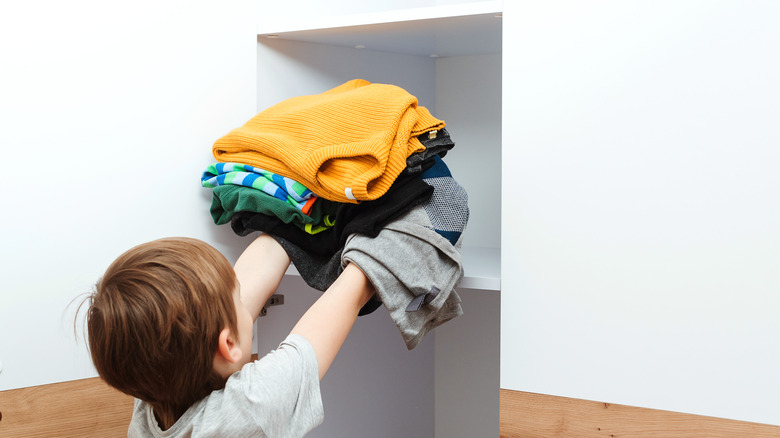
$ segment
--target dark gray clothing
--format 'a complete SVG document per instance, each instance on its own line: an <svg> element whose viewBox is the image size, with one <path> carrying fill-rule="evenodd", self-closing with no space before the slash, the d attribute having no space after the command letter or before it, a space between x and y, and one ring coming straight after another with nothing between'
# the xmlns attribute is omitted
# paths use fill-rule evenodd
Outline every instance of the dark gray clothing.
<svg viewBox="0 0 780 438"><path fill-rule="evenodd" d="M343 270L341 263L342 250L341 249L331 257L312 254L296 245L279 236L272 236L283 248L290 258L298 272L308 286L321 291L325 291L336 280ZM371 313L381 306L381 301L375 296L364 305L360 310L358 316L363 316Z"/></svg>
<svg viewBox="0 0 780 438"><path fill-rule="evenodd" d="M418 173L424 170L424 163L430 160L435 156L439 156L441 158L445 157L448 151L454 148L455 144L452 140L449 133L445 127L437 131L433 131L417 136L426 149L420 152L413 153L406 159L407 167L403 172L410 173Z"/></svg>

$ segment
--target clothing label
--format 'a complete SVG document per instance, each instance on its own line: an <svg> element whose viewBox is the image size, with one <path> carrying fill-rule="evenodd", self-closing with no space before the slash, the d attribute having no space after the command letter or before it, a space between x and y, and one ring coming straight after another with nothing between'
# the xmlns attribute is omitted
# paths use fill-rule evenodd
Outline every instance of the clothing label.
<svg viewBox="0 0 780 438"><path fill-rule="evenodd" d="M345 195L348 199L355 200L357 199L353 196L352 189L351 187L346 187L344 191L345 191Z"/></svg>
<svg viewBox="0 0 780 438"><path fill-rule="evenodd" d="M436 296L440 291L437 287L433 286L430 291L424 294L417 296L407 305L406 312L411 312L418 311L422 306L424 302L426 304L431 302Z"/></svg>

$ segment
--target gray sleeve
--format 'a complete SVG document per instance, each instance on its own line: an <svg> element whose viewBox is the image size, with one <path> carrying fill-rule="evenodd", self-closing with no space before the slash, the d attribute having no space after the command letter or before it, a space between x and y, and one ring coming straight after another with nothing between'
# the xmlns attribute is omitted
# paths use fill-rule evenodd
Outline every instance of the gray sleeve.
<svg viewBox="0 0 780 438"><path fill-rule="evenodd" d="M209 397L202 420L207 425L210 421L223 422L228 419L229 429L241 435L257 436L258 428L268 437L302 437L323 421L323 411L320 390L317 360L313 348L306 339L298 335L289 335L278 348L257 361L248 364L229 378L225 388ZM221 392L220 397L214 396Z"/></svg>
<svg viewBox="0 0 780 438"><path fill-rule="evenodd" d="M278 348L259 360L245 365L242 370L230 376L224 389L212 392L209 396L196 403L167 431L162 431L157 424L149 405L139 400L135 400L133 415L128 432L129 438L176 438L225 437L240 438L244 437L295 438L303 436L323 421L323 411L320 391L317 359L312 345L300 335L289 335Z"/></svg>

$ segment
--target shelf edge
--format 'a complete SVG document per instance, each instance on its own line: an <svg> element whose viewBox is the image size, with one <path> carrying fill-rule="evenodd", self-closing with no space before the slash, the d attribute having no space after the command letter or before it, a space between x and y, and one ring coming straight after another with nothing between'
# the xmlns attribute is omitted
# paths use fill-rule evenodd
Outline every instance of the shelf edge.
<svg viewBox="0 0 780 438"><path fill-rule="evenodd" d="M338 16L330 17L320 17L305 19L298 18L288 21L281 20L265 23L262 19L258 19L257 35L276 35L291 32L311 31L325 29L379 24L442 18L497 13L502 13L503 2L499 0L490 0L460 4L434 6Z"/></svg>
<svg viewBox="0 0 780 438"><path fill-rule="evenodd" d="M501 280L500 275L497 277L493 276L475 275L471 275L465 274L461 282L456 289L469 289L491 291L501 291ZM302 278L293 264L290 264L285 274L285 277ZM468 266L465 267L468 271Z"/></svg>

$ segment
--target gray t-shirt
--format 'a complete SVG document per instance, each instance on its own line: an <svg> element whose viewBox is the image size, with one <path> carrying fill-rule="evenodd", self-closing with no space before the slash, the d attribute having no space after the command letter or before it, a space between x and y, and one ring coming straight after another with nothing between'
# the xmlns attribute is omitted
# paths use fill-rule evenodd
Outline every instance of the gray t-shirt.
<svg viewBox="0 0 780 438"><path fill-rule="evenodd" d="M169 430L161 430L149 405L145 402L136 399L132 418L128 432L128 438L164 437L168 438L233 437L301 437L323 421L323 411L319 384L317 360L313 348L306 339L298 335L289 335L278 348L257 361L248 363L238 372L230 376L224 389L216 391L191 406Z"/></svg>

